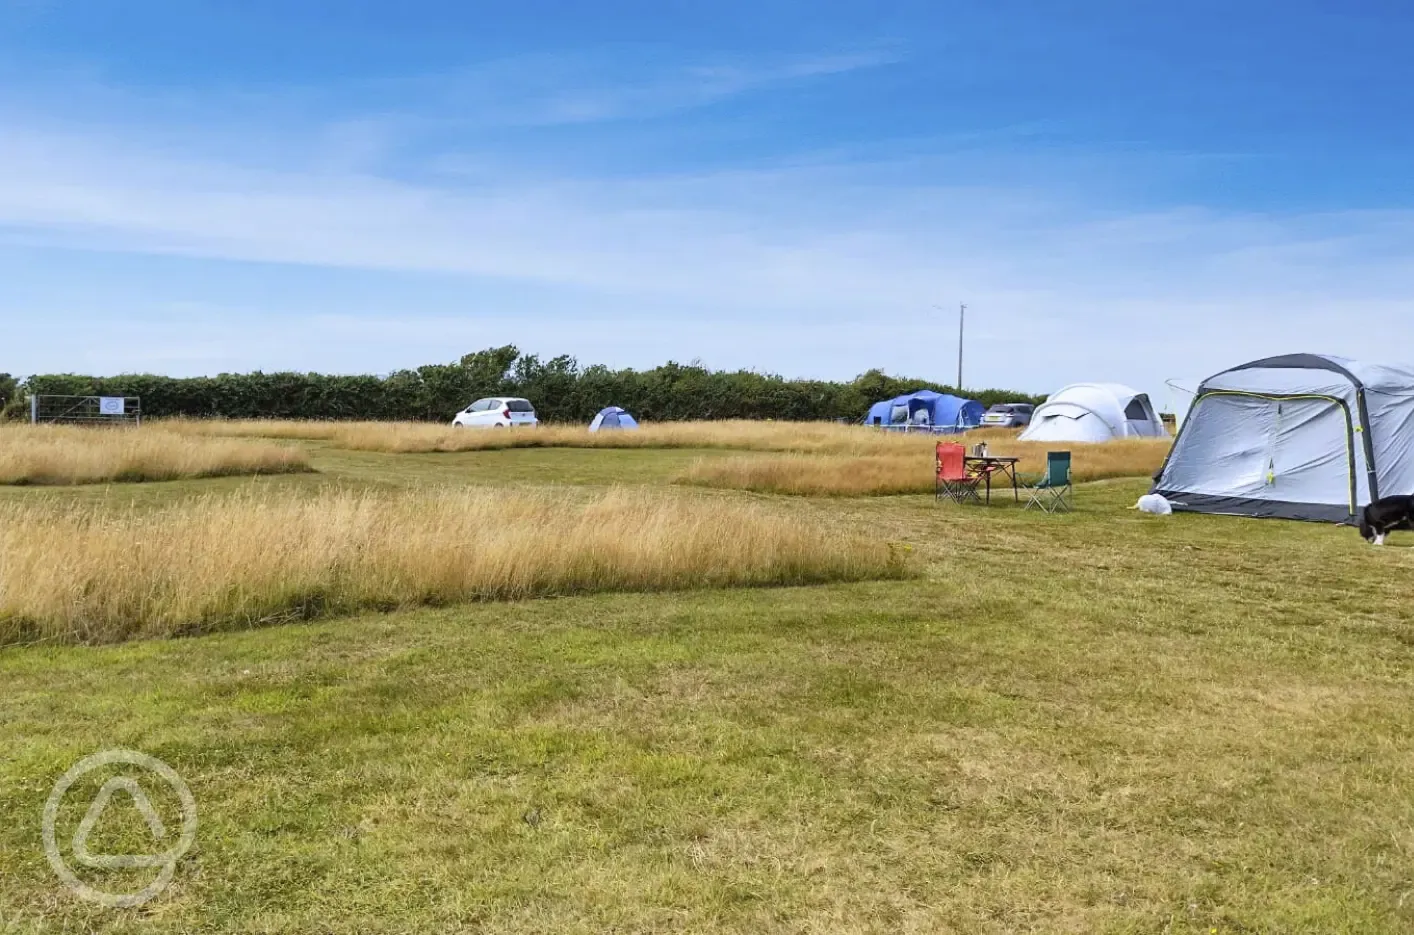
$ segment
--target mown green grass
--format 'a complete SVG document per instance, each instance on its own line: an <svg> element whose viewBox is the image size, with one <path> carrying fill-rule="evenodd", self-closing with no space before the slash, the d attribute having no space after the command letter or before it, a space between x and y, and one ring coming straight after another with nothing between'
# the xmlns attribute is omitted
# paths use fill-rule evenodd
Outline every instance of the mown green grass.
<svg viewBox="0 0 1414 935"><path fill-rule="evenodd" d="M1368 549L1350 529L1193 516L1159 519L1128 511L1143 481L1084 485L1071 517L935 504L930 497L818 500L780 497L779 507L908 546L923 574L914 581L771 590L601 596L377 615L194 639L0 651L0 920L23 919L28 931L239 932L807 932L1404 933L1414 928L1414 548ZM186 777L200 805L201 832L170 890L144 910L112 911L77 903L61 889L39 850L39 814L53 780L83 755L121 745L158 755ZM266 478L243 483L444 484L467 456L350 456L322 452L318 478ZM586 485L667 477L679 468L646 451L619 463L533 451L515 472ZM508 452L477 454L464 482L493 484ZM227 482L142 486L141 496L173 496ZM120 826L107 839L114 851L140 844L138 829Z"/></svg>

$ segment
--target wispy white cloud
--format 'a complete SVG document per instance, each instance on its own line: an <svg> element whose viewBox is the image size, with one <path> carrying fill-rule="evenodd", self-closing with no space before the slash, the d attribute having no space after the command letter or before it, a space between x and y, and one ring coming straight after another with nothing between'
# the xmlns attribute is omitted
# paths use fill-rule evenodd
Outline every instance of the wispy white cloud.
<svg viewBox="0 0 1414 935"><path fill-rule="evenodd" d="M81 126L84 135L182 153L185 159L217 157L249 166L275 167L302 160L345 171L383 170L411 151L424 168L465 166L479 155L466 145L489 134L530 133L558 128L585 132L602 123L607 134L617 125L675 116L714 104L900 63L906 59L898 44L878 43L837 52L748 58L705 55L686 62L649 48L601 49L551 55L530 53L424 73L356 78L308 85L191 87L184 85L151 85L137 88L115 84L84 68L33 75L0 64L0 127L64 133ZM502 153L499 168L518 163L523 153Z"/></svg>
<svg viewBox="0 0 1414 935"><path fill-rule="evenodd" d="M0 145L0 223L50 242L88 248L370 269L425 271L552 283L624 294L670 298L693 294L719 302L791 306L822 301L834 306L879 295L880 269L914 280L921 271L907 259L918 252L888 230L815 225L846 206L822 211L809 205L811 179L779 174L620 182L524 182L485 189L447 190L361 175L304 171L273 172L228 165L191 162L111 141L12 133ZM875 193L866 188L849 196L861 204Z"/></svg>
<svg viewBox="0 0 1414 935"><path fill-rule="evenodd" d="M694 294L727 304L846 308L868 301L917 301L956 282L970 290L1075 286L1107 294L1157 293L1198 297L1205 290L1321 290L1358 269L1361 281L1345 285L1357 294L1376 284L1382 291L1409 285L1411 215L1403 212L1356 212L1263 216L1189 208L1125 213L1105 210L1049 194L899 182L867 165L622 180L512 180L500 185L448 189L324 168L275 171L184 158L116 141L18 131L0 138L0 224L52 243L86 248L340 267L466 274L670 298Z"/></svg>
<svg viewBox="0 0 1414 935"><path fill-rule="evenodd" d="M1360 319L1367 333L1410 334L1408 297L1414 284L1414 218L1408 211L1254 214L1188 206L1135 211L1064 184L1032 189L968 186L967 165L919 155L909 163L820 163L741 171L606 179L507 172L515 152L462 146L463 159L484 160L477 174L433 181L370 171L396 143L395 130L375 113L318 121L295 146L275 132L238 134L218 117L184 131L221 139L242 135L247 143L218 154L165 123L40 120L0 108L0 242L78 250L458 277L468 283L464 308L365 305L347 313L271 296L282 339L278 347L241 312L194 314L180 342L160 337L171 323L136 313L120 328L90 330L62 349L112 369L283 366L377 369L453 356L445 347L501 342L481 288L542 290L514 306L523 345L617 363L650 363L666 357L839 376L876 365L946 377L953 348L951 318L931 311L933 303L966 300L976 310L969 361L985 381L1038 388L1083 377L1117 378L1156 388L1163 377L1200 375L1239 358L1305 347L1369 356L1361 338L1330 324ZM533 79L521 61L502 85L482 76L447 90L437 112L455 120L485 103L478 118L494 121L501 105L530 122L601 121L665 113L787 83L886 64L888 51L654 72L650 81ZM88 314L101 318L121 300L95 291ZM223 307L220 280L195 297Z"/></svg>
<svg viewBox="0 0 1414 935"><path fill-rule="evenodd" d="M765 92L803 82L896 64L904 60L902 49L889 45L833 53L764 59L706 58L692 64L658 62L632 50L616 50L595 55L528 55L483 63L456 71L365 83L363 90L419 112L481 125L545 125L578 124L653 118L710 105L745 94Z"/></svg>

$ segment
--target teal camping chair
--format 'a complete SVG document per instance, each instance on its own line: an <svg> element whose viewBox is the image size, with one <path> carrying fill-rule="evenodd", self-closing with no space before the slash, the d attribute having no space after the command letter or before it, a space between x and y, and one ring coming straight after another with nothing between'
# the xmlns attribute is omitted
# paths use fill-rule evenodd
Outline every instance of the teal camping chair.
<svg viewBox="0 0 1414 935"><path fill-rule="evenodd" d="M1072 511L1071 451L1052 451L1047 453L1047 463L1046 472L1033 487L1029 488L1029 498L1025 509L1036 507L1047 513L1068 512Z"/></svg>

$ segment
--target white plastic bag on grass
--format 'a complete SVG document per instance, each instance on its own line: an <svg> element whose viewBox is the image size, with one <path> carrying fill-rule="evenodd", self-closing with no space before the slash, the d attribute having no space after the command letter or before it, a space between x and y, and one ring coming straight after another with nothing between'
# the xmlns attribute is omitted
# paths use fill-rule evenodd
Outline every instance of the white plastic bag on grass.
<svg viewBox="0 0 1414 935"><path fill-rule="evenodd" d="M1149 494L1140 497L1135 506L1139 511L1157 515L1170 515L1173 511L1172 506L1166 498L1157 494Z"/></svg>

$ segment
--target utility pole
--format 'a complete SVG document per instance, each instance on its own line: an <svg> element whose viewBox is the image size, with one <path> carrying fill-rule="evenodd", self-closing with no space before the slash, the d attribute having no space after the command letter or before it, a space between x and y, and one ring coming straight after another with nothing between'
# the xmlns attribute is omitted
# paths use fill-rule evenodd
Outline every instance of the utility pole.
<svg viewBox="0 0 1414 935"><path fill-rule="evenodd" d="M960 304L959 311L959 332L958 355L958 364L956 388L960 395L962 391L963 367L963 349L964 333L965 311L967 307L965 304Z"/></svg>

